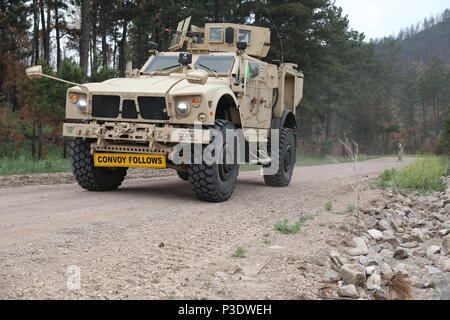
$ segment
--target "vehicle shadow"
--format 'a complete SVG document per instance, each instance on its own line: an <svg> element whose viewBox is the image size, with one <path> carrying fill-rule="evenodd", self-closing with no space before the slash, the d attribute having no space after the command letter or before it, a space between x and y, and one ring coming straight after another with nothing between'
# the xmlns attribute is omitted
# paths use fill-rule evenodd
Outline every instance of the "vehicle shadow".
<svg viewBox="0 0 450 320"><path fill-rule="evenodd" d="M184 181L175 181L173 182L168 182L150 183L147 185L141 185L137 186L129 185L124 184L117 192L116 195L119 197L123 195L129 199L130 196L136 197L143 196L150 199L153 198L161 199L182 200L190 200L195 199L193 192L189 183Z"/></svg>

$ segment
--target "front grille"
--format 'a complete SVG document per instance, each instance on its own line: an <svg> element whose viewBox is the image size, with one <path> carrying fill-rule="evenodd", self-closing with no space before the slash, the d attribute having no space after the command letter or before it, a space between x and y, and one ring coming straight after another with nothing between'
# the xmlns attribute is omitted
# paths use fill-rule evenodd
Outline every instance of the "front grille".
<svg viewBox="0 0 450 320"><path fill-rule="evenodd" d="M138 119L138 114L136 108L135 101L131 100L125 100L123 101L122 114L122 118L127 119Z"/></svg>
<svg viewBox="0 0 450 320"><path fill-rule="evenodd" d="M119 114L120 98L119 96L101 95L94 95L92 99L92 116L100 118L117 118Z"/></svg>
<svg viewBox="0 0 450 320"><path fill-rule="evenodd" d="M142 118L148 120L168 120L169 118L167 114L164 110L166 107L165 97L138 97L138 101L140 113Z"/></svg>

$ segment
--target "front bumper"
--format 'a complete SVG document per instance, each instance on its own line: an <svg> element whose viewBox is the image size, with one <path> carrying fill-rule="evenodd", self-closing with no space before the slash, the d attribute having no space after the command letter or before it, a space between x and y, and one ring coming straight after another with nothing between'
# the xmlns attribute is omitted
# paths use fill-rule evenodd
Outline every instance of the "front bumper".
<svg viewBox="0 0 450 320"><path fill-rule="evenodd" d="M158 127L152 124L130 123L115 122L102 124L94 123L85 124L77 123L65 123L63 126L63 135L69 137L74 137L89 138L101 140L112 140L123 144L132 143L153 144L154 142L161 143L181 143L208 144L210 141L210 134L209 130L192 128L175 128L170 126Z"/></svg>

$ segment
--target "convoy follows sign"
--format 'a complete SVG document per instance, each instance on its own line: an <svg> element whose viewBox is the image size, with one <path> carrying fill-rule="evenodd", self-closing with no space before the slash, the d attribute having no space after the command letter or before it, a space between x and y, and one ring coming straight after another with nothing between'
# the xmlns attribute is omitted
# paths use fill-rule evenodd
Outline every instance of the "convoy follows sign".
<svg viewBox="0 0 450 320"><path fill-rule="evenodd" d="M94 156L94 163L96 167L133 167L156 168L166 168L166 155L148 154L131 154L109 153L96 153Z"/></svg>

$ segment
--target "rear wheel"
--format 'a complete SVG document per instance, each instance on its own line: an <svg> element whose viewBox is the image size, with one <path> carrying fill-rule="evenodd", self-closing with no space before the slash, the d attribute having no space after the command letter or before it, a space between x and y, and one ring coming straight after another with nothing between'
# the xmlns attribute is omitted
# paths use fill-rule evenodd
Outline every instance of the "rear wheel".
<svg viewBox="0 0 450 320"><path fill-rule="evenodd" d="M280 130L279 151L273 155L272 164L270 165L277 167L277 173L270 175L264 175L264 178L266 185L276 187L287 187L290 183L293 175L293 171L295 166L296 160L296 152L295 137L292 131L286 128ZM268 170L266 167L264 170Z"/></svg>
<svg viewBox="0 0 450 320"><path fill-rule="evenodd" d="M216 151L220 153L218 158L222 160L220 163L206 164L203 159L203 164L191 164L188 170L189 178L192 188L198 199L209 202L223 202L228 200L234 192L239 171L239 165L235 162L230 164L225 161L229 152L234 152L231 146L227 145L225 139L226 130L235 130L234 126L231 122L224 120L216 120L215 125L213 128L220 131L224 137L224 141L223 145L218 147Z"/></svg>
<svg viewBox="0 0 450 320"><path fill-rule="evenodd" d="M112 191L117 189L122 183L127 173L127 168L103 168L94 166L94 160L90 152L90 145L93 141L88 139L76 138L73 145L72 166L74 177L78 184L83 188L89 191Z"/></svg>

